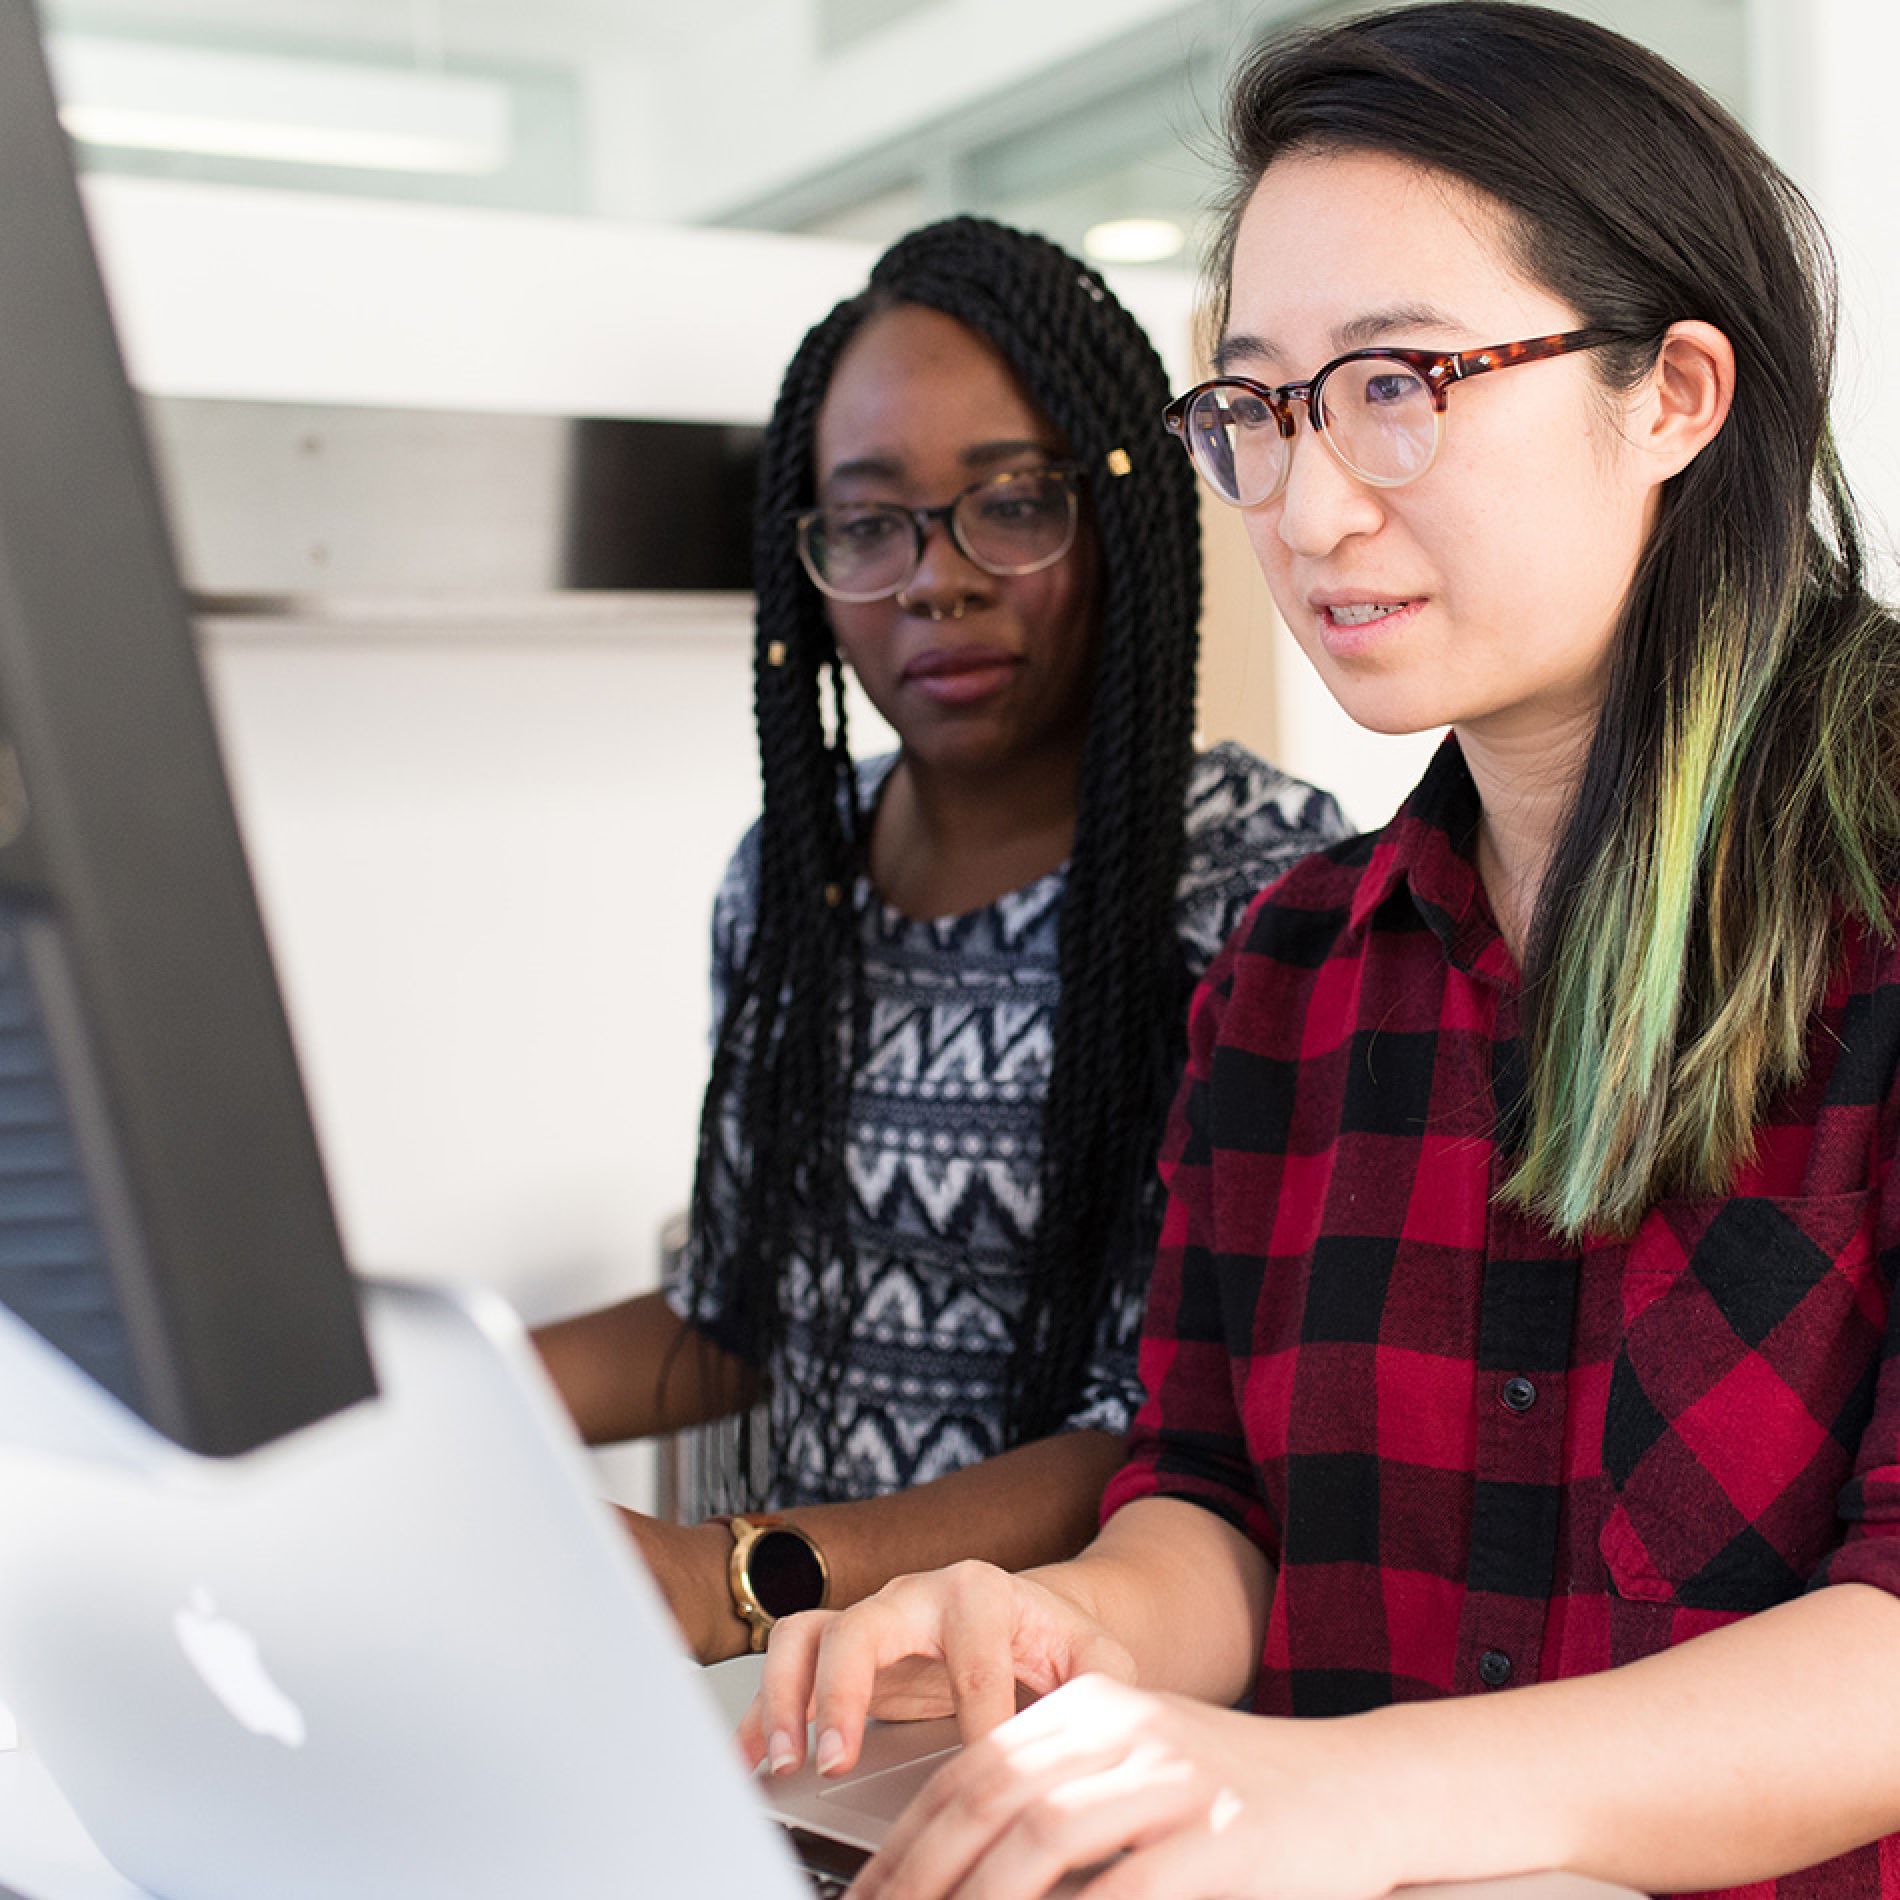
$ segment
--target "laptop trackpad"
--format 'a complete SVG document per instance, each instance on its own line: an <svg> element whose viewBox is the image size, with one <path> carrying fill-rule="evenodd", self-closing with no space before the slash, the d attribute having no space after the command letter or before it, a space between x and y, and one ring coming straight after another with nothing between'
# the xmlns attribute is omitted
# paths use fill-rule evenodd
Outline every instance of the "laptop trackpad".
<svg viewBox="0 0 1900 1900"><path fill-rule="evenodd" d="M825 1805L862 1817L887 1822L894 1821L923 1786L958 1749L953 1746L891 1768L855 1776L840 1785L820 1787L818 1794Z"/></svg>

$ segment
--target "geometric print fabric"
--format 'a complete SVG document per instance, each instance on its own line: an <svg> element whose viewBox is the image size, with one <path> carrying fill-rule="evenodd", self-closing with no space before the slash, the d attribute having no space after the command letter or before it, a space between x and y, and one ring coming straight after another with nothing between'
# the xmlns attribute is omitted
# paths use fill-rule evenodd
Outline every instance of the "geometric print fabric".
<svg viewBox="0 0 1900 1900"><path fill-rule="evenodd" d="M776 1505L851 1500L918 1484L1001 1451L1004 1378L1027 1289L1025 1260L1040 1208L1041 1120L1059 989L1058 932L1065 873L1060 869L961 917L916 921L883 904L863 879L857 888L868 1030L852 1093L845 1154L855 1254L866 1291L839 1377L843 1460L828 1465L796 1399L817 1382L815 1317L836 1299L839 1265L798 1248L783 1266L787 1321L780 1363L771 1368L770 1431L785 1451L789 1477ZM1190 774L1176 924L1187 965L1198 978L1254 895L1296 859L1344 830L1333 801L1228 743L1200 755ZM1122 1257L1103 1263L1114 1290L1070 1427L1123 1432L1140 1398L1135 1356L1160 1206L1156 1180L1147 1223ZM723 1009L725 979L744 953L756 900L757 828L734 855L714 911L714 1020ZM676 1309L719 1340L729 1297L714 1236L694 1235L669 1292ZM860 765L860 798L871 809L892 759Z"/></svg>

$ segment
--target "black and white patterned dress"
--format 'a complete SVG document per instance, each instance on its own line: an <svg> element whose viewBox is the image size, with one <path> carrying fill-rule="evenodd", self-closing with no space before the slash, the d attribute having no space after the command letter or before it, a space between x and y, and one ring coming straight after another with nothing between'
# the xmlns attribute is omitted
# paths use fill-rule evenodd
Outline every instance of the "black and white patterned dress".
<svg viewBox="0 0 1900 1900"><path fill-rule="evenodd" d="M1040 1128L1059 985L1057 925L1066 872L1060 868L972 913L924 922L905 917L860 887L869 1035L854 1089L846 1157L855 1247L866 1290L840 1379L843 1460L827 1463L791 1397L811 1380L812 1319L821 1279L819 1265L796 1250L785 1261L788 1321L779 1361L769 1368L774 1442L790 1431L782 1505L865 1498L923 1482L1001 1451L1003 1394L1014 1325L1026 1297L1028 1244L1040 1211ZM1190 773L1177 928L1196 977L1229 935L1248 899L1298 859L1346 830L1334 800L1230 743L1202 753ZM1142 1239L1129 1258L1108 1263L1115 1287L1069 1428L1124 1432L1141 1397L1135 1354L1161 1205L1158 1184ZM758 833L755 825L731 860L713 912L715 1022L756 912ZM667 1290L674 1309L719 1341L729 1293L715 1249L695 1233ZM893 757L862 763L859 790L869 810Z"/></svg>

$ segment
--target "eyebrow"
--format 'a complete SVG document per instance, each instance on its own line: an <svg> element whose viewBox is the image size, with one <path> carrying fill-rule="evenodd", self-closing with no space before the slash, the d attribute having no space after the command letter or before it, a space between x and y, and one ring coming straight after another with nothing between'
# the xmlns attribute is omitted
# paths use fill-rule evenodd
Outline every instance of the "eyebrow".
<svg viewBox="0 0 1900 1900"><path fill-rule="evenodd" d="M977 468L1027 453L1033 453L1048 457L1055 457L1060 452L1045 441L1028 438L995 441L973 445L963 451L960 458L966 467Z"/></svg>
<svg viewBox="0 0 1900 1900"><path fill-rule="evenodd" d="M894 482L902 477L902 464L894 458L874 455L848 459L833 466L824 477L821 487L827 489L841 482L863 480Z"/></svg>
<svg viewBox="0 0 1900 1900"><path fill-rule="evenodd" d="M1452 315L1426 304L1403 304L1367 312L1335 327L1330 336L1335 351L1342 352L1370 346L1398 334L1425 332L1467 332L1468 326ZM1225 336L1213 354L1212 363L1217 374L1225 375L1242 365L1286 361L1284 353L1273 340L1244 333Z"/></svg>
<svg viewBox="0 0 1900 1900"><path fill-rule="evenodd" d="M1049 443L1031 438L1019 438L973 444L960 451L958 459L967 468L976 471L1030 452L1054 460L1060 452ZM891 455L873 454L848 459L835 465L825 477L821 487L828 489L839 483L853 481L880 481L894 483L903 479L906 470L902 459Z"/></svg>

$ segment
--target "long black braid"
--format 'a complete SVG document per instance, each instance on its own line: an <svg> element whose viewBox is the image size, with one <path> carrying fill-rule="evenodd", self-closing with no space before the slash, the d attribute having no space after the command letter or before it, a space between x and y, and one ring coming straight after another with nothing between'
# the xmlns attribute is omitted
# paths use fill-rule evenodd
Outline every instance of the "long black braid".
<svg viewBox="0 0 1900 1900"><path fill-rule="evenodd" d="M1102 618L1074 841L1059 925L1060 994L1043 1124L1042 1209L1031 1250L1028 1300L1015 1341L1005 1413L1010 1444L1046 1435L1074 1408L1111 1286L1108 1265L1134 1247L1162 1116L1177 1075L1187 976L1173 921L1192 733L1200 585L1198 524L1191 472L1160 426L1167 379L1147 338L1094 272L1048 241L976 218L955 218L907 235L877 262L867 292L839 306L808 334L788 369L764 443L755 519L755 700L763 779L757 916L720 1024L702 1121L692 1210L697 1244L719 1261L728 1306L721 1338L751 1364L770 1365L785 1328L781 1267L796 1244L822 1265L822 1311L815 1321L824 1388L796 1396L830 1461L838 1451L836 1385L863 1291L856 1274L844 1153L853 1068L864 1030L860 928L853 895L868 841L845 730L842 669L823 604L797 562L789 517L814 501L814 422L841 352L870 315L899 304L925 305L964 322L1000 351L1084 470L1103 564ZM768 1490L782 1480L786 1447L773 1445ZM749 1443L741 1439L741 1471L754 1470Z"/></svg>

